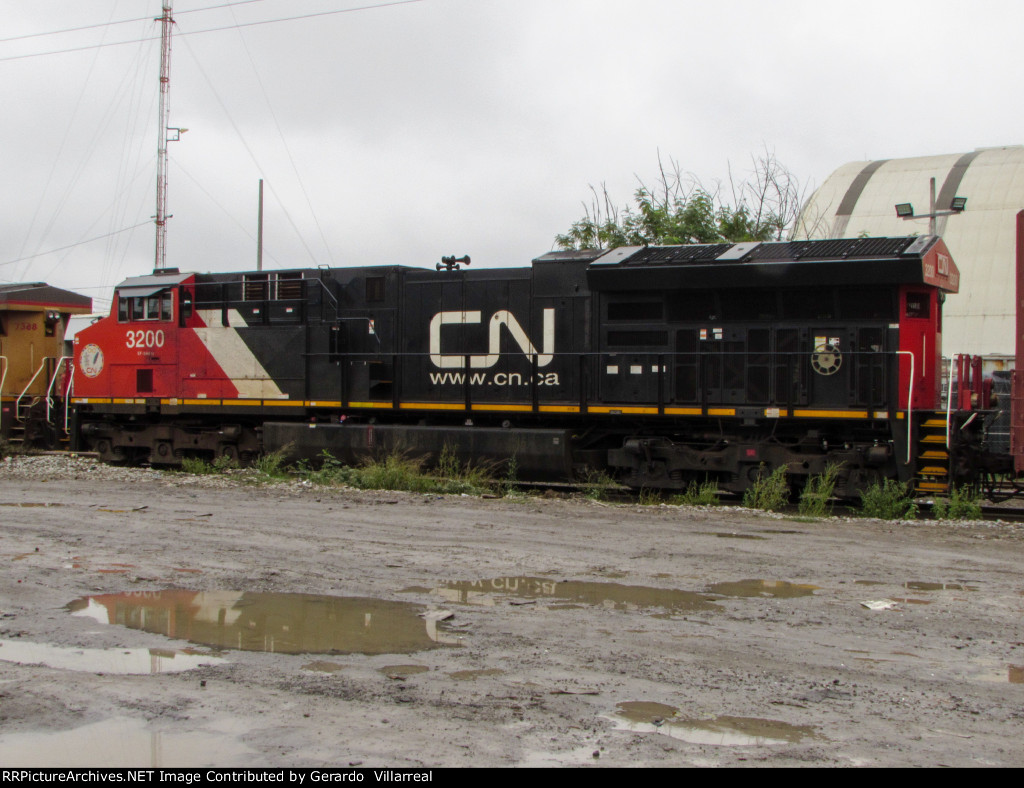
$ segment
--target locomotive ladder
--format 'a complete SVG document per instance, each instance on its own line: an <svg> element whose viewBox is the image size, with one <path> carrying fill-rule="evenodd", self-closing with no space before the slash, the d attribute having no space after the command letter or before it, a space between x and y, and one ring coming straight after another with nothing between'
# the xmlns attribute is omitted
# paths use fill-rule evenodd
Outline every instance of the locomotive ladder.
<svg viewBox="0 0 1024 788"><path fill-rule="evenodd" d="M950 485L950 459L947 443L947 417L944 411L929 413L920 426L916 442L917 470L915 481L915 491L923 495L948 494Z"/></svg>
<svg viewBox="0 0 1024 788"><path fill-rule="evenodd" d="M61 367L66 361L73 379L73 368L70 363L72 357L45 357L40 366L29 382L16 398L8 399L8 404L14 404L10 415L13 417L7 427L7 442L12 445L19 446L25 445L30 439L28 426L33 417L33 413L45 405L45 425L53 430L52 436L57 440L54 448L66 448L69 444L67 404L69 400L66 393L61 399L65 406L59 410L55 408L54 393ZM29 390L45 370L44 379L49 379L45 395L29 394Z"/></svg>

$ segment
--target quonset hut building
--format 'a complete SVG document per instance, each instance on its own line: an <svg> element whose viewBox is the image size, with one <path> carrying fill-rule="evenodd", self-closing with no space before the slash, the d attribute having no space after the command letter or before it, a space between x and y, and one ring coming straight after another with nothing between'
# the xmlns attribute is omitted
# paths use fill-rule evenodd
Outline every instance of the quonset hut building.
<svg viewBox="0 0 1024 788"><path fill-rule="evenodd" d="M936 178L936 209L947 210L954 195L968 198L964 212L936 219L936 233L942 237L961 271L961 292L946 302L942 319L945 355L964 353L984 356L986 371L1012 366L1015 352L1015 215L1024 208L1024 145L978 149L970 153L851 162L838 168L811 197L797 221L792 239L855 238L862 235L886 237L929 233L929 220L925 216L908 220L897 217L895 205L911 202L917 215L929 213L930 179Z"/></svg>

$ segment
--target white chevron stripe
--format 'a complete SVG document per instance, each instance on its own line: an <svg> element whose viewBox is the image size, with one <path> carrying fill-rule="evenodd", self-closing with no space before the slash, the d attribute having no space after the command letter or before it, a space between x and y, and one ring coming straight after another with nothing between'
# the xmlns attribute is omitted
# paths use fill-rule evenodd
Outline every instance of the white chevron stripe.
<svg viewBox="0 0 1024 788"><path fill-rule="evenodd" d="M242 339L236 329L247 325L239 312L232 309L228 311L228 327L220 326L221 310L196 310L199 316L208 327L193 329L197 336L237 389L239 399L287 399L288 395L282 392Z"/></svg>

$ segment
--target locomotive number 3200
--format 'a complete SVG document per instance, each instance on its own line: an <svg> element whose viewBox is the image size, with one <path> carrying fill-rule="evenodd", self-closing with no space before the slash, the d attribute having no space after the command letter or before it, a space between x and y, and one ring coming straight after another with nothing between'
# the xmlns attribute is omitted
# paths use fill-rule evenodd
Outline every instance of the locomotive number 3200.
<svg viewBox="0 0 1024 788"><path fill-rule="evenodd" d="M128 331L126 335L126 346L129 348L148 348L155 347L159 348L164 346L165 336L163 330L138 330L136 331Z"/></svg>

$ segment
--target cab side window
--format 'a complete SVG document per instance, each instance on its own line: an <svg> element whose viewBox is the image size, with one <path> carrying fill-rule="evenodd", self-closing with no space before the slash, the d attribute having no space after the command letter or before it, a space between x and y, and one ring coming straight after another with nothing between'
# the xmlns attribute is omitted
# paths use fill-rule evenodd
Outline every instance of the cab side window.
<svg viewBox="0 0 1024 788"><path fill-rule="evenodd" d="M161 321L167 322L173 320L173 295L169 290L164 292L148 296L118 296L118 322Z"/></svg>

